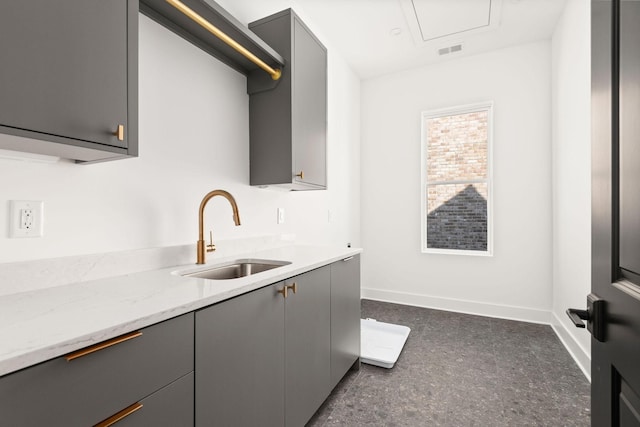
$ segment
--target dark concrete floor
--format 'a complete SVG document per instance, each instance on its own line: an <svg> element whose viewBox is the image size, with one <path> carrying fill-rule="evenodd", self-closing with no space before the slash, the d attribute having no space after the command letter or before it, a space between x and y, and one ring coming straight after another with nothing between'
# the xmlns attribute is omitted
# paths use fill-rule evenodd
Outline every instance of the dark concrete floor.
<svg viewBox="0 0 640 427"><path fill-rule="evenodd" d="M408 326L411 332L395 368L388 369L362 364L360 370L349 372L310 421L307 426L491 426L590 426L590 384L549 326L363 300L361 317Z"/></svg>

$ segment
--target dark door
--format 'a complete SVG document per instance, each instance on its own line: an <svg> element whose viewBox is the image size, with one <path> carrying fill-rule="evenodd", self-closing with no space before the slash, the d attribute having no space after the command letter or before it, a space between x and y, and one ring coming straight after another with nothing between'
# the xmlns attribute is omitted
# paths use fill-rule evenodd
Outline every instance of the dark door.
<svg viewBox="0 0 640 427"><path fill-rule="evenodd" d="M592 280L592 293L603 300L603 335L600 340L592 338L592 426L640 426L640 0L592 0Z"/></svg>
<svg viewBox="0 0 640 427"><path fill-rule="evenodd" d="M24 0L3 2L0 13L0 125L18 129L119 147L127 147L127 27L128 5L126 0ZM123 140L114 137L119 125L124 126Z"/></svg>

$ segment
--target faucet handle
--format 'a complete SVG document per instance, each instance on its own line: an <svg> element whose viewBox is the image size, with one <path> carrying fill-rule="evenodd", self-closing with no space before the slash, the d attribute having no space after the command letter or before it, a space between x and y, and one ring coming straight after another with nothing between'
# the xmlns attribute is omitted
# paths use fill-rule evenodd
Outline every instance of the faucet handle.
<svg viewBox="0 0 640 427"><path fill-rule="evenodd" d="M216 249L216 247L214 243L213 242L212 231L210 231L210 242L207 246L206 244L206 251L209 252L214 252Z"/></svg>

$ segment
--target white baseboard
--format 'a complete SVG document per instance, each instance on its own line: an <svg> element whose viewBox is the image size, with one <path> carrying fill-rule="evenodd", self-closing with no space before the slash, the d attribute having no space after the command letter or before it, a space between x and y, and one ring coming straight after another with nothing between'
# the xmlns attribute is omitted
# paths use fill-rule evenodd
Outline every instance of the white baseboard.
<svg viewBox="0 0 640 427"><path fill-rule="evenodd" d="M591 357L589 352L576 340L556 313L552 313L552 321L551 326L556 334L567 350L576 362L590 383L591 381Z"/></svg>
<svg viewBox="0 0 640 427"><path fill-rule="evenodd" d="M550 325L562 343L589 381L591 381L590 370L590 355L574 338L555 314L548 310L533 309L524 307L494 304L447 298L367 288L361 288L361 298L393 303L469 314Z"/></svg>
<svg viewBox="0 0 640 427"><path fill-rule="evenodd" d="M545 324L550 324L550 311L514 306L486 303L457 299L446 298L384 290L367 288L361 288L361 298L381 301L448 311L499 318Z"/></svg>

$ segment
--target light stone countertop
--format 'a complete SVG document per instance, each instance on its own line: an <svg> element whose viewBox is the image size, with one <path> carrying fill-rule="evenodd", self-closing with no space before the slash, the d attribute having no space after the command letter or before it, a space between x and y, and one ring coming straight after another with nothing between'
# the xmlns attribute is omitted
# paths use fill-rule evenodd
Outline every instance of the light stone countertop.
<svg viewBox="0 0 640 427"><path fill-rule="evenodd" d="M239 259L256 259L286 261L290 264L246 277L230 280L214 281L171 274L177 270L194 270L195 264L178 266L8 295L0 297L0 376L34 365L79 349L207 306L360 253L360 248L294 245L234 255L227 258L219 258L206 264L212 266Z"/></svg>

